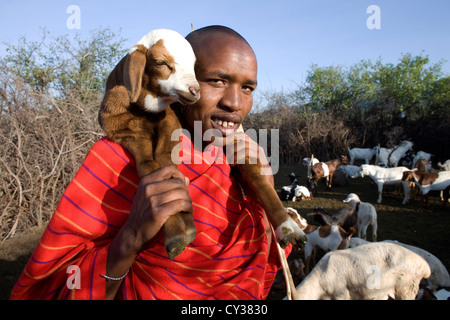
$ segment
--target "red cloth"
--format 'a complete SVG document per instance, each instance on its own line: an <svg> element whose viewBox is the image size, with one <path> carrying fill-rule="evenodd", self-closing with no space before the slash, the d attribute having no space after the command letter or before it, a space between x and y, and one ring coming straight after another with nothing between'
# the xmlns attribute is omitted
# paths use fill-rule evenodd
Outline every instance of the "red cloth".
<svg viewBox="0 0 450 320"><path fill-rule="evenodd" d="M230 174L230 168L221 149L213 147L202 153L192 151L192 142L183 136L180 153L184 162L178 165L179 170L190 179L189 192L193 200L194 218L197 230L196 240L171 262L164 249L163 232L158 233L151 245L139 255L119 289L118 298L125 299L264 299L268 294L279 266L278 257L274 241L269 252L261 207L249 198L243 198L239 185ZM133 157L123 148L104 137L92 147L74 178L65 191L48 226L27 265L12 291L10 299L105 299L105 279L99 275L105 274L107 255L110 242L128 217L132 201L139 181ZM76 268L79 273L75 277Z"/></svg>

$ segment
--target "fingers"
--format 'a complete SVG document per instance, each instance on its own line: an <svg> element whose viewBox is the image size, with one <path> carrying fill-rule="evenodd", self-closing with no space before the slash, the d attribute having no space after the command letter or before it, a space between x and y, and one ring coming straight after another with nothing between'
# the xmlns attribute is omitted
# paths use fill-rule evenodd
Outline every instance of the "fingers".
<svg viewBox="0 0 450 320"><path fill-rule="evenodd" d="M239 164L257 164L259 160L259 162L264 165L269 163L263 148L256 142L243 132L237 132L224 138L225 150L228 162L232 165Z"/></svg>
<svg viewBox="0 0 450 320"><path fill-rule="evenodd" d="M192 200L189 195L188 187L189 181L175 166L170 165L161 168L143 177L140 182L133 201L129 217L126 224L127 229L132 231L135 241L132 241L134 247L140 248L148 241L153 238L170 216L179 212L193 213Z"/></svg>
<svg viewBox="0 0 450 320"><path fill-rule="evenodd" d="M141 179L141 183L145 184L150 183L154 183L170 179L180 180L183 181L187 186L189 183L189 179L182 174L176 167L175 165L168 165L157 170L145 176Z"/></svg>

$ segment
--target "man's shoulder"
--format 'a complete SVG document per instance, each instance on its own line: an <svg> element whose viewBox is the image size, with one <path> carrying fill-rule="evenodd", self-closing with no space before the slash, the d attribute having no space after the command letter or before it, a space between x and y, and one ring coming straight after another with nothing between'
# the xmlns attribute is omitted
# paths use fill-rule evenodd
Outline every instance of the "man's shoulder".
<svg viewBox="0 0 450 320"><path fill-rule="evenodd" d="M100 161L110 165L119 166L127 166L136 167L135 159L132 155L127 149L120 145L116 143L107 137L103 137L93 144L88 153L85 159L93 158Z"/></svg>

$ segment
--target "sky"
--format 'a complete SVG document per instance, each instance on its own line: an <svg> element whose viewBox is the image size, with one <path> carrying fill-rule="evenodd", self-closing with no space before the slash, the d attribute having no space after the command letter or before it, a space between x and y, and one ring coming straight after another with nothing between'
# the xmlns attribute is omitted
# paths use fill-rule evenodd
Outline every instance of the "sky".
<svg viewBox="0 0 450 320"><path fill-rule="evenodd" d="M347 67L364 60L374 61L380 58L386 63L397 63L403 54L410 53L414 56L422 54L427 55L433 64L446 59L443 68L444 76L450 76L450 1L446 0L279 0L216 1L212 0L119 1L115 0L0 0L0 56L5 53L5 42L16 44L22 35L29 41L41 40L42 32L40 28L44 27L54 36L77 33L87 37L92 30L108 27L114 32L127 39L126 46L130 48L143 36L153 29L166 28L176 30L185 37L191 30L191 23L196 29L209 25L224 25L232 28L244 36L254 49L258 60L258 92L290 91L303 84L312 64L322 67L341 65ZM377 6L377 11L367 9L373 5ZM75 12L71 6L77 6Z"/></svg>

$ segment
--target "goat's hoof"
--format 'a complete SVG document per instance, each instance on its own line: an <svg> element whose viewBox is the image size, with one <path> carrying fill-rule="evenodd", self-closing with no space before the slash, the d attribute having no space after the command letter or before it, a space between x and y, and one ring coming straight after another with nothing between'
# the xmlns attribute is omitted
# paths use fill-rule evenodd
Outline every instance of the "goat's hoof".
<svg viewBox="0 0 450 320"><path fill-rule="evenodd" d="M189 242L186 241L186 237L181 235L172 238L165 241L165 248L168 255L169 259L173 260L173 259L184 251Z"/></svg>
<svg viewBox="0 0 450 320"><path fill-rule="evenodd" d="M194 241L196 237L196 229L192 215L193 214L183 214L182 216L184 221L185 227L185 233L187 244L188 244Z"/></svg>
<svg viewBox="0 0 450 320"><path fill-rule="evenodd" d="M277 227L276 232L277 239L281 247L284 248L290 243L292 243L296 245L301 252L306 243L307 239L305 234L301 228L290 218L284 222L279 226Z"/></svg>
<svg viewBox="0 0 450 320"><path fill-rule="evenodd" d="M280 245L283 249L287 247L289 243L291 243L294 239L294 233L292 229L286 227L282 227L281 232L281 236L278 240Z"/></svg>

